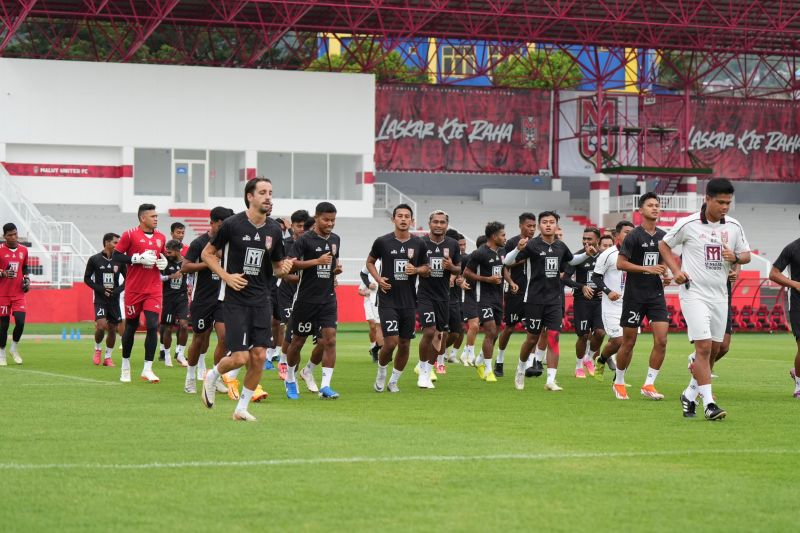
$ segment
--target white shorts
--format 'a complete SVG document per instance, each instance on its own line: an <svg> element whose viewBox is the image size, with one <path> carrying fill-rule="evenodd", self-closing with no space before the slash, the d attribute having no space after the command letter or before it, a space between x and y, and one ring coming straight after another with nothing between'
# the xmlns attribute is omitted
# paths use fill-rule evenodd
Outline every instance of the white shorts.
<svg viewBox="0 0 800 533"><path fill-rule="evenodd" d="M605 299L602 303L602 315L603 325L607 335L610 338L618 338L623 336L623 330L621 326L621 319L623 307L622 302L622 297L616 302L606 302Z"/></svg>
<svg viewBox="0 0 800 533"><path fill-rule="evenodd" d="M687 324L688 338L693 341L710 339L714 342L722 342L726 331L728 312L728 302L709 302L705 300L695 299L685 300L681 298L681 311Z"/></svg>
<svg viewBox="0 0 800 533"><path fill-rule="evenodd" d="M380 323L378 311L378 307L374 303L374 298L372 295L368 297L364 297L364 303L365 319L368 321Z"/></svg>

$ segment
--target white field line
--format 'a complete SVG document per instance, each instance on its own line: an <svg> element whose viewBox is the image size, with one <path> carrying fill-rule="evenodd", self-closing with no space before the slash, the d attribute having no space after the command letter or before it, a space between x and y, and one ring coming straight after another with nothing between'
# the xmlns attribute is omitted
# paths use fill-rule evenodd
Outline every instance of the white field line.
<svg viewBox="0 0 800 533"><path fill-rule="evenodd" d="M8 371L26 374L33 374L39 376L46 376L54 378L67 379L88 383L107 385L118 385L122 383L118 382L113 382L100 380L78 376L42 371L9 367L4 369L0 369L0 376L3 373Z"/></svg>
<svg viewBox="0 0 800 533"><path fill-rule="evenodd" d="M368 457L362 456L349 457L280 459L248 461L199 461L156 463L124 464L78 463L45 464L27 463L0 463L0 470L48 470L71 469L123 470L175 469L192 468L225 468L248 467L344 464L399 463L423 461L446 462L491 461L510 461L554 460L665 457L708 457L708 450L675 450L673 451L591 452L475 455L401 456ZM800 455L800 449L730 449L728 450L714 450L713 455Z"/></svg>

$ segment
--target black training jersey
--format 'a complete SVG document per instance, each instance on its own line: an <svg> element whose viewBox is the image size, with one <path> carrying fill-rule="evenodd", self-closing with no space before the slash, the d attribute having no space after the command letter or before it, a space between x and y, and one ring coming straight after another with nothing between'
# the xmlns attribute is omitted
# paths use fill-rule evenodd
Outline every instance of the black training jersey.
<svg viewBox="0 0 800 533"><path fill-rule="evenodd" d="M405 272L406 265L410 263L417 267L428 263L426 246L420 238L412 235L407 241L399 241L393 232L375 239L369 255L374 258L381 260L380 276L388 279L392 289L385 293L379 288L377 292L377 304L380 307L404 309L416 309L416 275L409 276Z"/></svg>
<svg viewBox="0 0 800 533"><path fill-rule="evenodd" d="M282 302L292 302L296 293L297 288L297 284L289 281L285 278L282 278L278 287L279 300ZM296 257L294 250L295 239L291 236L284 239L284 246L286 257Z"/></svg>
<svg viewBox="0 0 800 533"><path fill-rule="evenodd" d="M773 265L777 270L782 272L789 266L789 277L794 281L800 281L800 239L797 239L784 248ZM790 308L796 311L800 311L800 292L793 289L790 292Z"/></svg>
<svg viewBox="0 0 800 533"><path fill-rule="evenodd" d="M621 245L618 254L627 258L631 263L642 266L655 266L662 262L659 251L659 243L667 233L658 227L653 235L649 234L642 226L638 226L628 234ZM659 275L627 272L624 297L626 301L646 302L654 298L663 298L664 291L662 279Z"/></svg>
<svg viewBox="0 0 800 533"><path fill-rule="evenodd" d="M307 261L316 259L328 253L332 255L332 263L325 265L318 265L299 271L300 280L297 286L297 294L296 298L298 302L320 303L325 302L335 297L334 285L335 277L333 273L336 267L340 251L340 237L332 232L326 239L313 230L305 233L294 243L294 256L299 260Z"/></svg>
<svg viewBox="0 0 800 533"><path fill-rule="evenodd" d="M433 241L428 235L421 237L427 249L426 253L430 270L430 277L419 277L418 298L423 298L434 301L449 301L451 271L444 269L444 259L449 258L456 266L461 263L460 249L456 240L444 235L444 240L438 243Z"/></svg>
<svg viewBox="0 0 800 533"><path fill-rule="evenodd" d="M176 301L180 298L188 298L187 283L187 276L180 273L181 267L181 263L176 261L168 260L167 266L162 272L162 277L165 277L162 283L162 292L164 301ZM178 274L178 277L171 279L174 274Z"/></svg>
<svg viewBox="0 0 800 533"><path fill-rule="evenodd" d="M84 279L85 284L94 290L94 302L97 304L105 304L118 301L119 295L124 289L124 282L123 278L126 272L125 265L112 262L111 258L107 257L101 252L90 257L87 263ZM110 290L113 292L110 298L106 296L105 291Z"/></svg>
<svg viewBox="0 0 800 533"><path fill-rule="evenodd" d="M567 263L572 260L573 254L562 241L558 240L548 243L539 236L529 240L526 246L517 254L517 259L527 259L527 269L528 273L527 288L524 301L536 304L561 304L563 290L560 275L564 270Z"/></svg>
<svg viewBox="0 0 800 533"><path fill-rule="evenodd" d="M516 266L507 267L512 280L520 289L517 294L511 293L510 287L506 287L506 294L507 298L517 298L522 297L525 288L527 284L527 261L517 261ZM515 249L522 237L518 235L507 240L504 250L506 255Z"/></svg>
<svg viewBox="0 0 800 533"><path fill-rule="evenodd" d="M226 272L243 274L248 283L242 290L236 291L221 283L220 300L244 306L265 306L269 303L271 281L273 277L272 262L282 261L285 256L281 228L275 221L269 218L260 226L253 225L244 211L226 219L211 242L214 247L223 250L223 261Z"/></svg>
<svg viewBox="0 0 800 533"><path fill-rule="evenodd" d="M473 272L478 275L487 277L498 276L502 277L504 250L501 248L494 250L484 244L472 253L467 267ZM502 306L502 299L503 283L497 284L475 281L474 292L476 302L480 304Z"/></svg>
<svg viewBox="0 0 800 533"><path fill-rule="evenodd" d="M564 268L565 278L565 285L569 286L575 289L574 294L575 299L584 301L595 300L600 301L603 293L597 289L596 284L592 280L592 276L597 259L599 255L592 256L587 253L585 259L580 263L576 265L571 265L567 263ZM585 298L582 290L585 285L595 290L593 298L589 299ZM572 255L578 255L584 253L584 249L574 251Z"/></svg>
<svg viewBox="0 0 800 533"><path fill-rule="evenodd" d="M220 293L220 277L216 274L207 268L194 273L195 277L192 294L192 301L201 304L212 304L218 300ZM203 263L201 255L202 251L211 239L208 233L204 233L191 242L185 257L186 260L193 263Z"/></svg>

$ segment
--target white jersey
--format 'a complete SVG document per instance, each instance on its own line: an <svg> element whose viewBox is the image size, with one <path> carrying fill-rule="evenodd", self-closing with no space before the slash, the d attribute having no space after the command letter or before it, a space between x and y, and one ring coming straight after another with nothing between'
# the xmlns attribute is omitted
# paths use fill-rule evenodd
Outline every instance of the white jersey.
<svg viewBox="0 0 800 533"><path fill-rule="evenodd" d="M680 219L668 232L663 240L671 249L682 245L682 270L689 275L688 289L685 284L680 286L680 299L699 299L723 304L728 302L727 280L732 264L721 257L724 246L736 253L750 252L750 248L741 225L735 219L726 216L718 222L712 223L706 219L705 212L701 211Z"/></svg>
<svg viewBox="0 0 800 533"><path fill-rule="evenodd" d="M605 250L597 257L595 265L594 272L603 276L603 282L610 290L624 296L624 289L626 273L617 269L617 259L619 255L619 248L615 245ZM611 301L605 293L602 296L603 306L614 305L622 306L622 297L616 301Z"/></svg>

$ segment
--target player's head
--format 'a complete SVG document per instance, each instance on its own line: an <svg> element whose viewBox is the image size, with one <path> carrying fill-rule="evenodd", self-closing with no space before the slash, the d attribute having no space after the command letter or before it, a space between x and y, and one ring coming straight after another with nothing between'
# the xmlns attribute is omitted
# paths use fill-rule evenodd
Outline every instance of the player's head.
<svg viewBox="0 0 800 533"><path fill-rule="evenodd" d="M460 253L464 254L466 250L466 240L464 236L454 229L450 228L446 231L445 235L457 241L459 245Z"/></svg>
<svg viewBox="0 0 800 533"><path fill-rule="evenodd" d="M542 236L547 237L553 237L557 234L558 224L560 217L555 211L543 211L538 215L539 223L539 229Z"/></svg>
<svg viewBox="0 0 800 533"><path fill-rule="evenodd" d="M434 210L429 216L429 228L431 235L440 238L445 235L449 224L449 216L444 210Z"/></svg>
<svg viewBox="0 0 800 533"><path fill-rule="evenodd" d="M246 183L244 190L244 196L245 204L248 209L254 208L259 213L263 215L270 216L272 209L272 182L268 178L262 177L256 177Z"/></svg>
<svg viewBox="0 0 800 533"><path fill-rule="evenodd" d="M234 214L232 209L220 206L218 206L212 209L211 209L209 217L210 221L210 232L213 237L217 232L223 221Z"/></svg>
<svg viewBox="0 0 800 533"><path fill-rule="evenodd" d="M117 233L110 232L103 235L103 249L108 253L112 252L118 242L120 237Z"/></svg>
<svg viewBox="0 0 800 533"><path fill-rule="evenodd" d="M9 222L3 225L3 235L7 246L12 247L16 247L18 240L18 233L17 228L14 224Z"/></svg>
<svg viewBox="0 0 800 533"><path fill-rule="evenodd" d="M321 236L329 236L335 225L337 211L335 205L329 202L319 202L315 209L315 229Z"/></svg>
<svg viewBox="0 0 800 533"><path fill-rule="evenodd" d="M534 236L536 228L536 217L533 213L525 212L519 215L519 223L520 235L525 238L530 238Z"/></svg>
<svg viewBox="0 0 800 533"><path fill-rule="evenodd" d="M480 247L487 243L488 239L485 235L481 235L477 237L476 242L476 247Z"/></svg>
<svg viewBox="0 0 800 533"><path fill-rule="evenodd" d="M408 231L413 221L413 216L414 216L412 208L408 204L399 204L393 209L392 216L392 220L394 223L397 230L402 231Z"/></svg>
<svg viewBox="0 0 800 533"><path fill-rule="evenodd" d="M638 203L639 211L642 217L650 222L654 222L658 220L660 212L660 201L657 195L653 192L648 192L640 196Z"/></svg>
<svg viewBox="0 0 800 533"><path fill-rule="evenodd" d="M156 207L154 204L144 203L139 206L137 213L138 219L140 223L140 227L146 232L151 232L156 229L158 220L158 215L156 211Z"/></svg>
<svg viewBox="0 0 800 533"><path fill-rule="evenodd" d="M582 243L585 248L592 246L596 248L598 246L600 238L600 230L596 227L586 227L583 231L582 239Z"/></svg>
<svg viewBox="0 0 800 533"><path fill-rule="evenodd" d="M555 236L557 240L562 240L562 242L564 237L563 233L563 230L561 226L557 224L556 227L556 234Z"/></svg>
<svg viewBox="0 0 800 533"><path fill-rule="evenodd" d="M165 255L169 260L176 261L180 260L180 254L182 246L182 243L176 239L170 239L165 245Z"/></svg>
<svg viewBox="0 0 800 533"><path fill-rule="evenodd" d="M616 244L618 245L622 243L627 235L634 229L633 223L627 220L619 221L615 227L614 235Z"/></svg>
<svg viewBox="0 0 800 533"><path fill-rule="evenodd" d="M180 222L173 222L170 227L170 232L171 238L182 242L184 238L185 234L185 225Z"/></svg>
<svg viewBox="0 0 800 533"><path fill-rule="evenodd" d="M493 247L504 246L506 241L505 228L504 224L497 221L493 221L486 224L484 236L485 234L488 244Z"/></svg>
<svg viewBox="0 0 800 533"><path fill-rule="evenodd" d="M614 241L613 237L608 234L604 234L606 235L601 236L599 242L599 248L600 252L604 251L613 245Z"/></svg>
<svg viewBox="0 0 800 533"><path fill-rule="evenodd" d="M709 181L706 188L705 205L706 203L705 213L707 218L709 218L712 222L716 222L727 214L733 201L734 190L734 186L728 179L722 178L714 178Z"/></svg>
<svg viewBox="0 0 800 533"><path fill-rule="evenodd" d="M307 210L298 210L293 212L290 218L290 230L296 240L306 232L305 224L311 217Z"/></svg>
<svg viewBox="0 0 800 533"><path fill-rule="evenodd" d="M315 221L314 217L309 216L309 218L305 221L304 226L304 232L307 232L311 230L315 225Z"/></svg>

